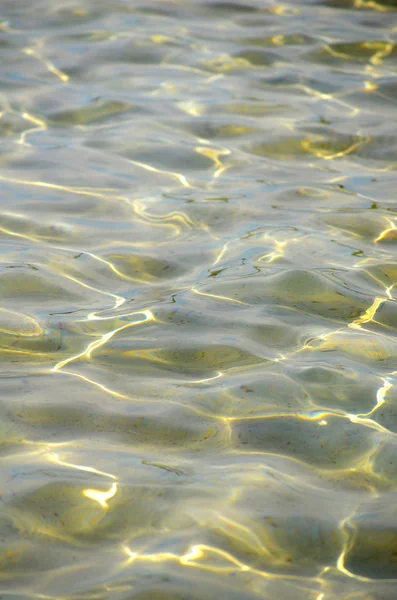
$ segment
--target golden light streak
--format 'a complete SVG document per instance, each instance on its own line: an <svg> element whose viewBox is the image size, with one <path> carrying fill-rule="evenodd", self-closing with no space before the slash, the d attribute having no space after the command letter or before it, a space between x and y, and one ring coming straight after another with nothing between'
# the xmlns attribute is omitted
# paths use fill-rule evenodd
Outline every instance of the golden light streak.
<svg viewBox="0 0 397 600"><path fill-rule="evenodd" d="M387 287L385 291L389 299L394 300L394 299L391 292L397 283L396 281L395 283Z"/></svg>
<svg viewBox="0 0 397 600"><path fill-rule="evenodd" d="M237 304L249 306L249 304L235 299L223 296L207 293L198 291L194 286L192 286L191 291L196 294L202 296L204 296L216 299L223 300L235 303Z"/></svg>
<svg viewBox="0 0 397 600"><path fill-rule="evenodd" d="M258 261L263 261L269 263L271 263L278 259L283 257L283 254L278 253L274 251L270 253L259 258ZM263 260L266 259L268 260Z"/></svg>
<svg viewBox="0 0 397 600"><path fill-rule="evenodd" d="M218 179L221 175L231 168L232 168L233 164L231 163L227 163L229 164L223 165L217 169L213 175L214 180L215 179Z"/></svg>
<svg viewBox="0 0 397 600"><path fill-rule="evenodd" d="M202 113L201 107L194 101L192 100L193 101L178 102L176 105L178 108L187 114L194 117L200 117Z"/></svg>
<svg viewBox="0 0 397 600"><path fill-rule="evenodd" d="M59 370L60 375L61 374L72 376L78 378L87 383L96 387L102 391L120 400L139 403L144 403L148 400L144 398L138 398L126 395L109 388L100 383L81 374L65 370ZM225 419L217 415L200 410L191 404L169 400L168 404L173 405L192 412L196 415L214 420L225 424ZM188 381L181 380L179 384L186 386L204 383L217 379L223 376L223 373L219 372L216 376L210 378L199 380L186 380ZM162 403L161 399L158 403Z"/></svg>
<svg viewBox="0 0 397 600"><path fill-rule="evenodd" d="M384 400L387 393L393 386L390 381L386 380L388 379L383 379L383 381L384 385L379 388L376 395L377 401L378 406L379 406L384 403Z"/></svg>
<svg viewBox="0 0 397 600"><path fill-rule="evenodd" d="M396 224L392 221L389 219L387 219L388 223L389 223L390 227L382 231L376 239L374 239L374 243L377 243L385 239L390 232L394 232L397 228Z"/></svg>
<svg viewBox="0 0 397 600"><path fill-rule="evenodd" d="M368 429L373 429L382 433L390 436L397 437L397 434L391 431L390 430L369 418L363 417L359 415L352 414L340 415L343 416L347 416L352 423L359 424L363 426L370 428Z"/></svg>
<svg viewBox="0 0 397 600"><path fill-rule="evenodd" d="M379 297L376 297L372 305L367 309L365 313L351 323L348 324L348 327L355 329L362 329L360 325L373 321L374 318L378 309L387 299Z"/></svg>
<svg viewBox="0 0 397 600"><path fill-rule="evenodd" d="M344 102L334 95L322 92L319 91L304 85L299 85L298 88L301 89L311 96L313 96L316 98L329 101L344 107L351 111L350 115L353 117L358 115L361 112L359 108L350 105Z"/></svg>
<svg viewBox="0 0 397 600"><path fill-rule="evenodd" d="M84 489L82 493L86 497L99 503L104 509L109 509L109 504L106 502L115 496L118 490L118 483L114 482L108 491L104 492L99 490L93 489Z"/></svg>
<svg viewBox="0 0 397 600"><path fill-rule="evenodd" d="M211 382L222 377L223 377L224 374L220 371L218 371L218 374L214 376L197 380L191 380L180 382L184 385L193 385ZM214 416L212 415L207 415L207 414L204 416ZM204 413L199 413L202 414L206 414Z"/></svg>
<svg viewBox="0 0 397 600"><path fill-rule="evenodd" d="M132 205L134 210L138 216L142 217L152 222L156 222L160 221L162 226L170 225L163 222L169 220L174 220L180 222L183 226L188 227L192 227L196 225L187 215L182 212L178 211L173 211L164 215L157 215L149 214L144 204L141 200L137 199L132 202Z"/></svg>
<svg viewBox="0 0 397 600"><path fill-rule="evenodd" d="M74 373L66 370L58 370L62 374L68 375L79 378L89 384L93 385L98 388L102 391L111 395L121 400L131 401L133 399L128 396L115 391L103 385L98 382L78 373Z"/></svg>
<svg viewBox="0 0 397 600"><path fill-rule="evenodd" d="M326 341L329 337L340 334L345 333L345 328L343 327L325 334L318 335L316 338L309 340L309 342L305 342L302 346L293 352L292 354L296 354L302 351L316 351L318 347L314 345L315 342L322 341ZM287 358L283 356L282 359Z"/></svg>
<svg viewBox="0 0 397 600"><path fill-rule="evenodd" d="M187 65L179 64L167 63L166 66L174 70L178 70L199 75L202 75L208 78L208 71Z"/></svg>
<svg viewBox="0 0 397 600"><path fill-rule="evenodd" d="M368 41L363 43L363 47L376 50L374 54L370 59L370 63L377 66L383 64L383 59L388 57L394 49L394 43L390 42L376 42Z"/></svg>
<svg viewBox="0 0 397 600"><path fill-rule="evenodd" d="M16 316L33 325L33 332L27 332L18 330L6 329L0 326L0 332L13 335L17 334L18 336L25 337L36 337L42 335L44 331L37 321L31 317L19 312L4 308L0 308L0 312Z"/></svg>
<svg viewBox="0 0 397 600"><path fill-rule="evenodd" d="M128 557L127 564L129 564L138 560L142 560L150 562L163 562L169 560L178 561L179 559L178 555L168 552L159 553L151 554L140 554L136 552L131 551L129 547L125 546L124 545L123 550Z"/></svg>
<svg viewBox="0 0 397 600"><path fill-rule="evenodd" d="M39 356L48 357L48 353L39 352L27 350L21 350L13 349L8 347L6 348L0 348L0 352L6 353L19 354L28 355L32 356L32 358Z"/></svg>
<svg viewBox="0 0 397 600"><path fill-rule="evenodd" d="M274 251L264 255L258 258L258 262L263 261L269 263L270 263L279 258L285 257L284 256L284 249L287 245L289 241L283 241L273 240L274 244ZM291 241L295 241L295 239L293 240L288 240Z"/></svg>
<svg viewBox="0 0 397 600"><path fill-rule="evenodd" d="M217 258L213 264L212 266L216 266L218 264L225 254L227 252L228 248L230 242L226 242L221 249Z"/></svg>
<svg viewBox="0 0 397 600"><path fill-rule="evenodd" d="M60 246L57 246L57 249L66 251L67 252L71 252L75 255L76 253L88 256L93 259L107 266L115 274L122 279L130 281L141 284L149 284L150 286L151 282L145 279L131 277L121 272L111 261L107 260L92 252L85 250ZM92 287L93 290L102 293L108 294L108 292L104 292L96 288ZM81 285L85 285L81 281L76 278L76 283L79 283ZM123 298L120 296L114 295L110 294L116 298ZM140 246L141 244L133 245L135 246ZM116 241L114 245L117 245Z"/></svg>
<svg viewBox="0 0 397 600"><path fill-rule="evenodd" d="M338 51L333 48L327 44L322 46L322 48L332 56L336 58L340 58L344 60L350 60L350 56L347 54Z"/></svg>
<svg viewBox="0 0 397 600"><path fill-rule="evenodd" d="M213 572L230 573L237 569L243 571L251 570L249 567L230 554L215 547L208 546L204 544L195 544L188 549L186 553L180 556L176 554L167 552L151 554L141 554L131 551L128 547L124 547L125 552L129 558L129 562L140 560L154 562L174 561L178 562L183 566L195 567ZM205 551L218 557L225 559L231 565L223 567L210 566L196 562L205 557Z"/></svg>
<svg viewBox="0 0 397 600"><path fill-rule="evenodd" d="M224 74L220 73L216 74L214 74L208 77L203 83L206 85L211 84L215 81L216 81L225 77Z"/></svg>
<svg viewBox="0 0 397 600"><path fill-rule="evenodd" d="M70 79L68 75L56 67L52 62L48 60L43 58L35 49L31 48L25 48L23 51L26 55L33 56L45 65L48 70L53 74L61 81L66 84Z"/></svg>
<svg viewBox="0 0 397 600"><path fill-rule="evenodd" d="M238 522L226 517L222 514L218 514L218 519L222 522L231 527L239 532L234 531L234 537L241 543L245 545L249 545L251 549L254 549L254 551L263 556L268 556L269 558L273 556L273 554L269 549L264 546L258 536L252 531L247 527ZM229 531L226 527L223 531L226 533Z"/></svg>
<svg viewBox="0 0 397 600"><path fill-rule="evenodd" d="M31 122L41 128L46 129L47 129L47 125L45 121L36 117L26 111L22 113L22 117L30 122Z"/></svg>
<svg viewBox="0 0 397 600"><path fill-rule="evenodd" d="M85 288L109 297L112 297L115 301L115 306L112 308L116 309L125 303L126 299L124 297L104 291L89 285L70 275L63 272L62 276ZM90 315L95 315L95 313L90 313Z"/></svg>
<svg viewBox="0 0 397 600"><path fill-rule="evenodd" d="M345 563L346 557L352 548L353 548L357 533L357 527L349 520L353 517L351 516L342 521L340 528L345 537L344 546L340 555L338 558L336 566L339 571L348 577L354 579L358 581L367 582L373 581L373 579L362 576L355 574L350 571L345 567ZM352 531L351 535L346 531L346 527L347 523L351 527Z"/></svg>
<svg viewBox="0 0 397 600"><path fill-rule="evenodd" d="M349 147L342 151L331 154L326 151L312 146L313 141L307 140L303 140L300 145L307 151L311 152L315 156L324 160L333 160L336 158L340 158L344 156L347 156L353 152L361 146L369 141L369 138L363 139L351 144Z"/></svg>
<svg viewBox="0 0 397 600"><path fill-rule="evenodd" d="M366 271L366 275L370 277L380 285L380 286L385 288L385 291L387 298L393 300L393 298L391 294L391 291L396 284L397 282L387 287L385 287L385 284L371 272L370 271ZM373 259L368 258L362 261L360 261L357 265L353 265L359 267L363 265L365 265Z"/></svg>
<svg viewBox="0 0 397 600"><path fill-rule="evenodd" d="M30 145L26 141L26 136L39 131L46 131L48 128L46 122L36 117L26 111L22 113L23 120L24 119L36 126L26 130L21 133L20 137L17 141L18 144L25 145Z"/></svg>
<svg viewBox="0 0 397 600"><path fill-rule="evenodd" d="M151 41L156 44L164 44L169 42L172 41L168 36L160 34L155 34L150 37Z"/></svg>
<svg viewBox="0 0 397 600"><path fill-rule="evenodd" d="M126 280L131 281L135 283L146 284L150 284L150 282L146 280L139 278L135 278L128 276L123 273L110 261L106 260L95 254L91 252L84 251L84 255L85 254L106 265L119 277Z"/></svg>
<svg viewBox="0 0 397 600"><path fill-rule="evenodd" d="M290 6L283 5L279 4L279 5L275 4L269 8L269 12L270 12L279 16L289 16L299 14L302 12L299 8L293 8Z"/></svg>
<svg viewBox="0 0 397 600"><path fill-rule="evenodd" d="M54 453L49 453L48 456L49 461L61 466L64 466L70 468L103 476L116 480L119 478L109 473L101 471L95 468L83 465L76 464L61 460L58 454Z"/></svg>
<svg viewBox="0 0 397 600"><path fill-rule="evenodd" d="M251 569L248 565L244 564L231 554L218 548L202 544L195 544L186 553L179 558L180 563L185 566L192 566L206 570L210 570L213 572L221 572L228 573L236 567L242 571L250 571ZM205 557L205 552L219 558L222 558L233 566L221 567L202 565L200 563L194 562Z"/></svg>
<svg viewBox="0 0 397 600"><path fill-rule="evenodd" d="M75 449L79 444L74 440L70 441L58 442L46 442L26 440L24 438L22 441L23 444L34 446L38 446L39 448L36 452L42 454L43 450L42 448L44 444L46 449L59 448L71 448Z"/></svg>
<svg viewBox="0 0 397 600"><path fill-rule="evenodd" d="M220 156L230 155L231 151L226 149L218 150L212 148L202 147L196 147L195 150L198 153L214 162L215 167L220 168L224 168L223 163L219 159Z"/></svg>
<svg viewBox="0 0 397 600"><path fill-rule="evenodd" d="M153 320L155 319L152 312L148 310L147 310L142 311L138 312L140 313L134 312L118 314L113 314L106 316L100 316L95 313L90 313L86 318L79 320L82 322L90 321L95 320L99 320L104 321L109 320L120 319L132 316L143 313L144 314L149 314L149 312L152 316Z"/></svg>
<svg viewBox="0 0 397 600"><path fill-rule="evenodd" d="M159 173L157 174L169 176L177 179L181 183L183 187L190 188L192 187L187 180L185 176L179 173L170 171L164 170L159 169L149 164L138 161L133 160L131 159L127 161L133 164L150 172Z"/></svg>
<svg viewBox="0 0 397 600"><path fill-rule="evenodd" d="M37 242L42 241L34 236L30 236L25 234L15 232L4 227L0 227L0 232L4 233L11 236L18 237L24 239L26 239L33 242ZM0 178L1 180L1 175Z"/></svg>
<svg viewBox="0 0 397 600"><path fill-rule="evenodd" d="M383 384L377 391L376 396L376 404L373 409L369 412L365 414L360 414L356 417L363 418L368 418L376 412L385 402L385 398L387 393L394 385L386 378L382 378Z"/></svg>
<svg viewBox="0 0 397 600"><path fill-rule="evenodd" d="M393 10L393 8L382 5L373 0L354 0L354 7L357 8L361 8L366 10L371 9L373 9L379 12L386 12L392 10Z"/></svg>
<svg viewBox="0 0 397 600"><path fill-rule="evenodd" d="M130 205L130 201L126 198L121 196L115 196L109 197L98 191L93 191L83 188L67 186L51 183L39 181L27 181L22 179L7 177L0 175L0 181L35 187L40 187L68 192L73 194L86 196L108 200L117 200ZM117 190L105 189L105 191L113 192Z"/></svg>
<svg viewBox="0 0 397 600"><path fill-rule="evenodd" d="M95 341L90 343L85 350L78 354L59 362L53 367L53 371L58 371L68 364L79 359L84 358L89 360L93 351L101 347L106 343L117 333L128 328L136 326L149 321L154 320L154 316L150 310L143 311L140 311L136 313L131 313L131 315L135 314L138 315L143 314L144 318L140 320L125 324L105 334Z"/></svg>
<svg viewBox="0 0 397 600"><path fill-rule="evenodd" d="M307 579L303 576L279 574L263 571L254 568L242 562L230 553L216 547L203 544L194 544L188 548L184 554L180 555L169 552L162 552L150 554L146 554L132 551L128 546L123 546L123 551L128 557L126 566L138 561L143 561L157 563L172 561L178 563L184 567L196 568L207 572L228 574L242 572L248 572L256 576L269 580L277 580L297 582L305 581ZM225 566L214 566L214 559L222 559L226 562ZM198 562L210 556L212 560L212 564ZM321 583L323 581L315 576L311 581Z"/></svg>
<svg viewBox="0 0 397 600"><path fill-rule="evenodd" d="M245 69L251 69L253 70L257 68L255 65L245 58L241 57L232 56L226 53L224 53L212 59L205 60L205 66L210 69L215 71L217 74L222 73L220 74L230 73L236 70Z"/></svg>

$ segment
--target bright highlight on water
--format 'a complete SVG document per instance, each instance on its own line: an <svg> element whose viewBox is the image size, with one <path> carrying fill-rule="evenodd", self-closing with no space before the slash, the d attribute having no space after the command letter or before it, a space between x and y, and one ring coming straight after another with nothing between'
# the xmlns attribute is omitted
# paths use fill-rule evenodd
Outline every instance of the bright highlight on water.
<svg viewBox="0 0 397 600"><path fill-rule="evenodd" d="M397 143L397 0L130 0L2 0L0 10L0 600L395 600L397 596Z"/></svg>

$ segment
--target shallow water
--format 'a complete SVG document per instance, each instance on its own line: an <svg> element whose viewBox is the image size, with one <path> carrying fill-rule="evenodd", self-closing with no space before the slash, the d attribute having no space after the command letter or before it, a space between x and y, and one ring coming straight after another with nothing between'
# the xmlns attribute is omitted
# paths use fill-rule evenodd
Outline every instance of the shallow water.
<svg viewBox="0 0 397 600"><path fill-rule="evenodd" d="M397 579L397 46L397 5L395 0L338 0L279 3L269 0L79 0L3 0L0 6L0 252L0 455L0 598L59 600L257 600L395 600Z"/></svg>

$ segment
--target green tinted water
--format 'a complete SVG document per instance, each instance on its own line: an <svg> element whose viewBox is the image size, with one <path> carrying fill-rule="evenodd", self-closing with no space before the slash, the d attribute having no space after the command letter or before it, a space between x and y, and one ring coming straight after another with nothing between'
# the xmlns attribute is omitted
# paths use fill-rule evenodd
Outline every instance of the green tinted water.
<svg viewBox="0 0 397 600"><path fill-rule="evenodd" d="M61 600L395 600L397 579L397 46L396 0L330 0L322 2L163 0L3 0L0 5L0 378L0 599Z"/></svg>

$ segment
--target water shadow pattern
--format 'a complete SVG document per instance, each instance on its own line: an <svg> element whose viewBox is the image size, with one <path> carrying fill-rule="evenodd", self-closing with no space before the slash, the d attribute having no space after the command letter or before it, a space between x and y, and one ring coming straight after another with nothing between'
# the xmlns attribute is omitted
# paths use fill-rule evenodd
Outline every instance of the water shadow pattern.
<svg viewBox="0 0 397 600"><path fill-rule="evenodd" d="M397 580L397 197L397 100L397 5L395 0L333 0L280 3L276 0L36 0L2 1L0 8L0 183L0 455L0 596L2 600L279 600L395 600Z"/></svg>

